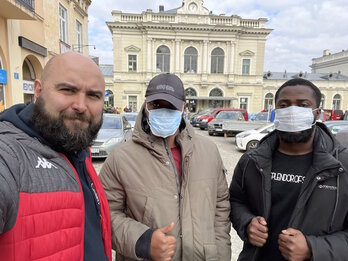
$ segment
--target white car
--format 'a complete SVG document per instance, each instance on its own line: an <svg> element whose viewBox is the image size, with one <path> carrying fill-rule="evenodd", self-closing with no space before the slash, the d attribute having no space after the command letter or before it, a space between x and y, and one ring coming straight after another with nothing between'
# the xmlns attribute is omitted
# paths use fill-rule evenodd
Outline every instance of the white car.
<svg viewBox="0 0 348 261"><path fill-rule="evenodd" d="M273 131L274 129L274 125L275 124L271 123L256 129L244 131L236 135L235 140L237 148L241 150L249 150L257 147L261 139L269 133Z"/></svg>

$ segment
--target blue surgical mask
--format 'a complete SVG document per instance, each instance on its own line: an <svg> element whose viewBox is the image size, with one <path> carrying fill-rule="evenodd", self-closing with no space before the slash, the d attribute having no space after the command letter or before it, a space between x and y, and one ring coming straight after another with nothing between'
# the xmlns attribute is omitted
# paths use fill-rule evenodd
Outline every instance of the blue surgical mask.
<svg viewBox="0 0 348 261"><path fill-rule="evenodd" d="M166 138L172 135L176 132L180 125L182 117L182 113L181 111L164 108L149 110L146 108L149 114L149 118L148 120L152 134L159 137Z"/></svg>

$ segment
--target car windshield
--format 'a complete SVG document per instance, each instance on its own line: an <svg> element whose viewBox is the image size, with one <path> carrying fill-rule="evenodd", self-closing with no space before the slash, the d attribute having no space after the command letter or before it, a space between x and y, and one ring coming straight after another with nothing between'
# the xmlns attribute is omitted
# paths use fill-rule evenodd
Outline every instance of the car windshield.
<svg viewBox="0 0 348 261"><path fill-rule="evenodd" d="M122 128L121 119L122 118L116 117L103 117L103 123L101 128L104 129L120 129Z"/></svg>
<svg viewBox="0 0 348 261"><path fill-rule="evenodd" d="M133 114L124 114L124 115L128 121L136 121L136 119L137 115Z"/></svg>
<svg viewBox="0 0 348 261"><path fill-rule="evenodd" d="M238 112L221 112L215 117L218 119L225 119L234 120L238 120L240 115L239 114Z"/></svg>
<svg viewBox="0 0 348 261"><path fill-rule="evenodd" d="M257 114L255 118L256 121L267 121L268 119L268 112L261 112Z"/></svg>

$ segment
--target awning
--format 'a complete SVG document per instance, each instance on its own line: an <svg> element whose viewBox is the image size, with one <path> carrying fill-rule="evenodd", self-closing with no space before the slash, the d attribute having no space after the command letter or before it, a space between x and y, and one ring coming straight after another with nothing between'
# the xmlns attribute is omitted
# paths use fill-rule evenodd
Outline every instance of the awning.
<svg viewBox="0 0 348 261"><path fill-rule="evenodd" d="M237 98L233 97L229 97L213 96L208 97L196 96L186 96L186 100L210 100L227 101L238 100Z"/></svg>

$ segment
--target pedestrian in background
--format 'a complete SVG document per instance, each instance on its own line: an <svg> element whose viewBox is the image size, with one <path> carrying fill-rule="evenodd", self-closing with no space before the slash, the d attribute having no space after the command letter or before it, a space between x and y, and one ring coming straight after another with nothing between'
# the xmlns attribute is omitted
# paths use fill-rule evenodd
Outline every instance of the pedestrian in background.
<svg viewBox="0 0 348 261"><path fill-rule="evenodd" d="M104 79L98 67L92 60L77 53L71 52L52 58L44 68L41 79L34 82L34 103L14 105L0 115L0 260L48 260L91 261L111 260L111 244L110 215L106 197L101 184L92 165L90 153L88 149L101 126L105 87Z"/></svg>
<svg viewBox="0 0 348 261"><path fill-rule="evenodd" d="M316 121L320 116L320 105L321 95L320 90L312 83L302 78L286 81L277 91L275 97L275 131L269 134L262 140L257 148L243 155L236 166L230 188L231 216L232 224L244 242L244 246L238 260L254 260L271 261L285 260L342 261L348 259L348 151L337 142L325 125Z"/></svg>
<svg viewBox="0 0 348 261"><path fill-rule="evenodd" d="M151 80L146 91L146 100L140 111L133 134L132 140L119 147L108 157L101 170L100 178L106 192L110 207L112 224L112 243L117 255L115 260L137 260L141 258L155 260L181 260L185 261L200 260L231 260L230 226L229 215L230 209L228 189L224 167L216 145L200 135L195 135L194 131L190 125L186 125L183 116L185 105L185 96L183 83L178 77L172 74L160 74Z"/></svg>

